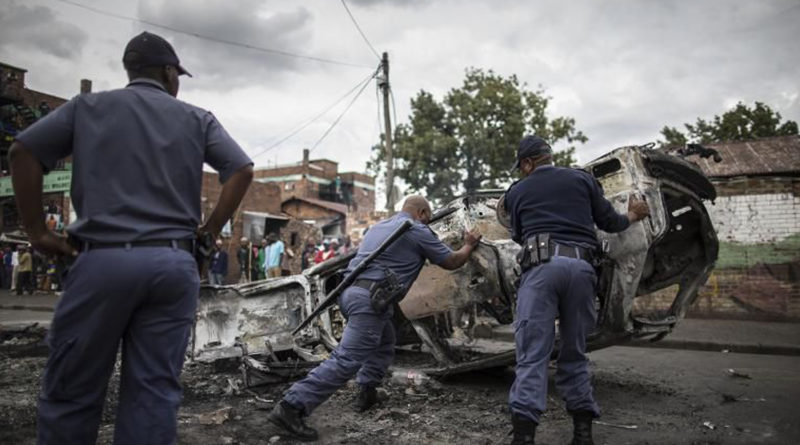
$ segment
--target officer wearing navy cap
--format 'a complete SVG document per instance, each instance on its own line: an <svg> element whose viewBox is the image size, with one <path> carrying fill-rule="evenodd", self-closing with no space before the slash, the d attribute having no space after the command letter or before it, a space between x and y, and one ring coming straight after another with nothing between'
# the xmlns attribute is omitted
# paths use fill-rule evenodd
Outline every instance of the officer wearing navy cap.
<svg viewBox="0 0 800 445"><path fill-rule="evenodd" d="M339 300L339 307L348 320L341 341L330 357L289 389L267 418L275 427L277 434L303 441L317 441L318 432L304 422L313 410L354 377L360 388L356 401L356 409L364 412L377 402L376 388L381 382L394 357L395 334L392 322L393 309L390 305L386 310L376 309L371 302L371 294L389 274L393 274L406 291L412 286L426 260L448 270L456 269L464 265L482 237L476 232L465 232L464 245L455 252L439 240L427 225L432 215L429 203L422 196L410 196L405 201L401 212L372 226L365 236L347 270L348 274L376 249L399 227L406 221L412 221L412 227L372 262L343 293Z"/></svg>
<svg viewBox="0 0 800 445"><path fill-rule="evenodd" d="M50 354L43 377L38 414L38 444L95 444L108 382L121 344L121 371L114 445L163 445L176 443L176 417L181 398L180 374L199 295L199 272L193 253L198 232L216 236L238 206L252 179L252 162L210 112L177 100L180 74L187 74L170 43L155 34L144 32L129 41L122 60L131 83L121 89L77 96L18 135L9 152L17 204L32 245L40 251L76 257L64 283L64 292L57 307L48 336ZM41 207L43 174L54 168L57 161L71 155L73 159L71 197L78 218L66 229L74 243L47 229ZM205 162L218 171L223 187L215 208L201 227L201 201L202 167Z"/></svg>
<svg viewBox="0 0 800 445"><path fill-rule="evenodd" d="M591 262L597 249L596 227L607 232L621 232L650 213L645 202L630 198L627 215L618 214L605 198L598 182L585 171L552 166L552 149L546 141L537 136L527 136L520 141L514 168L519 169L521 178L506 192L505 205L510 216L513 240L523 246L522 275L518 291L515 326L516 376L509 398L513 429L512 445L535 444L535 432L547 401L548 363L553 349L555 318L559 319L560 345L555 383L566 403L574 424L573 445L592 445L591 420L599 415L599 408L593 397L584 342L595 325L595 287L597 279Z"/></svg>

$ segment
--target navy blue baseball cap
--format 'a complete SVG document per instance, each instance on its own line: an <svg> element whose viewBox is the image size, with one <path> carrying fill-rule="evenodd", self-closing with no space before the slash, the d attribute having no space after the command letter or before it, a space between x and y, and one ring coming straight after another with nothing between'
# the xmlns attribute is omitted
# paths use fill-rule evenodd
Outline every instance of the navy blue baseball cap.
<svg viewBox="0 0 800 445"><path fill-rule="evenodd" d="M179 74L191 76L189 72L181 66L175 51L168 41L158 35L145 31L131 39L125 48L123 59L123 64L126 69L134 70L146 67L171 65L177 68Z"/></svg>
<svg viewBox="0 0 800 445"><path fill-rule="evenodd" d="M511 170L515 170L519 168L522 159L532 157L536 157L547 154L552 154L552 149L548 143L545 140L538 136L532 135L528 135L521 140L517 151L516 161Z"/></svg>

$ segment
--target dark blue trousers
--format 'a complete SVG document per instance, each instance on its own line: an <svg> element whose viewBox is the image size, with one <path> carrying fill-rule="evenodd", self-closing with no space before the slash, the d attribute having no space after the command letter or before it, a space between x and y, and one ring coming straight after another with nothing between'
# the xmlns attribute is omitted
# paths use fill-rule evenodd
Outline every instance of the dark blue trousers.
<svg viewBox="0 0 800 445"><path fill-rule="evenodd" d="M64 292L56 309L48 338L50 353L44 374L39 402L38 425L38 445L95 445L109 378L113 370L120 342L122 346L121 377L114 440L114 445L172 445L176 443L176 417L182 394L179 378L195 313L199 288L199 279L196 264L190 252L168 247L137 247L129 249L98 249L80 253L64 282Z"/></svg>
<svg viewBox="0 0 800 445"><path fill-rule="evenodd" d="M307 415L355 376L358 384L364 386L379 386L394 358L395 334L392 322L393 308L382 314L376 314L370 304L369 292L359 287L350 287L344 291L340 299L340 308L347 321L341 342L337 348L331 353L331 357L310 372L306 378L295 383L286 393L283 399Z"/></svg>
<svg viewBox="0 0 800 445"><path fill-rule="evenodd" d="M555 334L555 318L559 317L560 348L555 383L564 400L569 411L589 411L599 416L599 408L593 397L587 358L585 354L586 338L591 332L596 321L595 298L596 275L593 267L587 261L556 256L548 262L530 269L523 274L517 297L515 329L516 357L516 377L511 389L509 401L512 413L537 422L546 408L548 376L548 363L553 350Z"/></svg>

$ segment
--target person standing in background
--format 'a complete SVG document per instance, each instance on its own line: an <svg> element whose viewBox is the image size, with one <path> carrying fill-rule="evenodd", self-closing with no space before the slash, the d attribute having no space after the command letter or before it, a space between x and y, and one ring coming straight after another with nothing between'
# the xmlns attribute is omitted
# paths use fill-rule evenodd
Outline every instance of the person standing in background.
<svg viewBox="0 0 800 445"><path fill-rule="evenodd" d="M215 244L214 252L212 254L209 270L210 278L209 282L213 285L224 285L226 276L228 271L228 253L223 248L223 241L218 239Z"/></svg>
<svg viewBox="0 0 800 445"><path fill-rule="evenodd" d="M275 278L281 276L281 267L285 251L284 243L279 238L277 234L273 233L268 236L268 245L265 250L266 252L265 270L268 278Z"/></svg>

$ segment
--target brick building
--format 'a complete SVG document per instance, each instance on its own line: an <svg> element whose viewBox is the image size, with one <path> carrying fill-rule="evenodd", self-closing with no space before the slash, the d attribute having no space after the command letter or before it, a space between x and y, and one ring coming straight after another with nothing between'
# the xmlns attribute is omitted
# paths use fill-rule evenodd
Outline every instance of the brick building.
<svg viewBox="0 0 800 445"><path fill-rule="evenodd" d="M718 196L715 203L705 203L720 240L719 258L714 271L689 312L689 316L705 316L753 319L800 320L800 138L796 135L766 138L750 141L707 145L719 151L723 161L717 164L710 159L689 158L700 166L716 187ZM640 299L639 304L654 307L663 307L669 303L668 297L660 296Z"/></svg>
<svg viewBox="0 0 800 445"><path fill-rule="evenodd" d="M306 222L320 228L323 235L328 238L338 238L344 236L346 232L347 216L348 210L346 205L339 203L317 199L293 196L283 201L281 208L284 213L292 217Z"/></svg>
<svg viewBox="0 0 800 445"><path fill-rule="evenodd" d="M306 239L313 238L321 238L321 233L313 226L294 219L281 211L281 190L277 184L253 182L250 186L233 218L223 231L221 238L223 242L223 248L228 252L229 260L228 274L225 283L236 283L239 279L239 266L237 255L241 237L247 237L250 242L258 245L263 238L272 233L278 234L284 242L287 253L287 272L296 274L301 271L299 254ZM214 172L203 172L202 203L204 221L213 209L222 189L218 174Z"/></svg>
<svg viewBox="0 0 800 445"><path fill-rule="evenodd" d="M8 174L9 168L7 159L8 151L15 135L42 117L66 102L64 98L29 89L25 85L25 69L6 64L0 62L0 231L6 238L22 240L26 239L21 230L21 222L15 205L13 188ZM69 190L71 183L71 172L69 159L59 162L54 170L44 177L44 190L43 203L48 218L52 215L58 222L58 227L63 227L74 218L69 197ZM91 81L81 80L81 93L91 91Z"/></svg>
<svg viewBox="0 0 800 445"><path fill-rule="evenodd" d="M255 182L276 184L280 189L283 197L282 211L298 219L312 222L321 229L327 238L346 235L348 220L366 220L375 209L375 183L374 178L362 173L350 172L338 172L338 162L325 159L309 159L309 149L304 149L302 162L268 168L259 168L255 170Z"/></svg>

